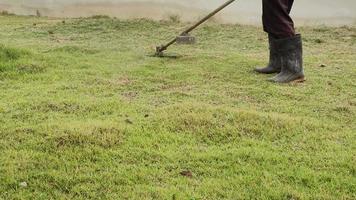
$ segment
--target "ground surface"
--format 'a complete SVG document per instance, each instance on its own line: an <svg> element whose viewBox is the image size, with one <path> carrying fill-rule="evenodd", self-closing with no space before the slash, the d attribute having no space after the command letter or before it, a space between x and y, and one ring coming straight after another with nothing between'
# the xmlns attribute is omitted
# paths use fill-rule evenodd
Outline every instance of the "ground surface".
<svg viewBox="0 0 356 200"><path fill-rule="evenodd" d="M66 20L9 16L0 16L0 199L174 199L356 199L356 193L356 122L356 29L348 27L335 28L317 27L299 28L305 39L305 63L308 82L296 85L280 85L267 82L268 76L255 74L251 71L255 65L263 65L267 59L265 34L259 28L246 26L208 24L196 31L199 42L196 46L175 46L169 51L182 57L175 58L160 58L148 57L155 45L169 39L186 25L174 22L126 21L104 18Z"/></svg>

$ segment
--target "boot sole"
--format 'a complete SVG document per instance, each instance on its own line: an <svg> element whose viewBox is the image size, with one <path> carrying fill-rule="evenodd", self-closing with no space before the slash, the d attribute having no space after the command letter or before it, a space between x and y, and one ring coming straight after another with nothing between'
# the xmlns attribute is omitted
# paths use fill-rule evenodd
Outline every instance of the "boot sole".
<svg viewBox="0 0 356 200"><path fill-rule="evenodd" d="M303 77L295 78L297 79L287 82L281 82L277 81L273 78L267 79L268 81L276 83L285 84L293 84L293 83L297 84L298 83L302 83L306 81L306 79L303 75Z"/></svg>
<svg viewBox="0 0 356 200"><path fill-rule="evenodd" d="M290 82L292 83L302 83L306 81L306 78L305 77L301 77L293 81Z"/></svg>

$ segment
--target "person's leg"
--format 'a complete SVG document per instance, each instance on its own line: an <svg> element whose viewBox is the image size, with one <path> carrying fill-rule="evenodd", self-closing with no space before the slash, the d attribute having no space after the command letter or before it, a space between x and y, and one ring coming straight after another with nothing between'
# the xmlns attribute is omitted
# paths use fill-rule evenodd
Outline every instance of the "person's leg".
<svg viewBox="0 0 356 200"><path fill-rule="evenodd" d="M280 62L278 58L277 52L273 44L276 40L280 38L291 37L295 35L293 19L289 16L294 0L263 0L263 23L264 29L268 34L270 55L269 60L269 64L265 67L254 68L256 72L265 74L278 73L281 71L281 66Z"/></svg>
<svg viewBox="0 0 356 200"><path fill-rule="evenodd" d="M295 36L294 22L290 16L290 12L292 8L294 0L263 0L263 23L264 31L268 33L277 39L286 38Z"/></svg>
<svg viewBox="0 0 356 200"><path fill-rule="evenodd" d="M289 0L288 5L288 13L289 15L293 6L294 0Z"/></svg>
<svg viewBox="0 0 356 200"><path fill-rule="evenodd" d="M279 74L271 79L271 81L281 83L286 83L294 81L304 81L303 59L302 40L301 35L296 35L294 27L294 23L290 15L294 0L263 0L263 24L264 30L269 34L270 54L270 64L265 68L259 68L255 71L262 73L270 73L279 72Z"/></svg>

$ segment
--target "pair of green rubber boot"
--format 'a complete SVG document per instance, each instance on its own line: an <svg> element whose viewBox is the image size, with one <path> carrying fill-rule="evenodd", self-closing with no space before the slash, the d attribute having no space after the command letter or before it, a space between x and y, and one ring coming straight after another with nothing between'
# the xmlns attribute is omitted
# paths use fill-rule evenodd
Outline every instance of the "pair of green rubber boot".
<svg viewBox="0 0 356 200"><path fill-rule="evenodd" d="M277 75L267 80L278 83L302 82L305 81L303 66L303 56L302 39L300 34L293 37L280 39L276 39L269 35L269 40L270 58L268 66L261 68L256 68L255 71L259 73L267 74L278 73Z"/></svg>

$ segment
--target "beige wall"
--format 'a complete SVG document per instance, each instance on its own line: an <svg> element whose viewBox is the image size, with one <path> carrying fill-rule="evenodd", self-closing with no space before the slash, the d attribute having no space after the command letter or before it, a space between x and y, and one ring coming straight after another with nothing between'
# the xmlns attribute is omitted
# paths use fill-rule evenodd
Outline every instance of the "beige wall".
<svg viewBox="0 0 356 200"><path fill-rule="evenodd" d="M102 14L124 18L138 18L145 17L155 19L164 19L171 15L179 15L183 21L188 21L195 20L216 7L225 0L0 0L0 10L7 10L14 13L27 15L35 14L37 9L44 15L58 17L73 17L88 16ZM293 15L297 24L352 25L356 25L356 0L295 0L295 6L293 10ZM217 16L215 19L221 22L230 23L260 24L261 8L261 0L237 0L234 4Z"/></svg>

